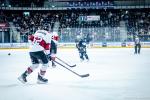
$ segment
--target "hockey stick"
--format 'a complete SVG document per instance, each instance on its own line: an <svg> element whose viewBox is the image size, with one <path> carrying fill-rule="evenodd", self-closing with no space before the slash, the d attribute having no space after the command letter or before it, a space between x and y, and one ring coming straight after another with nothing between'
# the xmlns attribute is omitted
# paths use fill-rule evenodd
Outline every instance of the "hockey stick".
<svg viewBox="0 0 150 100"><path fill-rule="evenodd" d="M57 57L56 58L65 64L70 67L75 67L76 65L77 64L73 65L70 65L64 61Z"/></svg>
<svg viewBox="0 0 150 100"><path fill-rule="evenodd" d="M60 63L56 61L53 61L56 63L60 65L73 73L78 76L82 78L90 76L88 75L90 74L85 74L81 75L68 68Z"/></svg>

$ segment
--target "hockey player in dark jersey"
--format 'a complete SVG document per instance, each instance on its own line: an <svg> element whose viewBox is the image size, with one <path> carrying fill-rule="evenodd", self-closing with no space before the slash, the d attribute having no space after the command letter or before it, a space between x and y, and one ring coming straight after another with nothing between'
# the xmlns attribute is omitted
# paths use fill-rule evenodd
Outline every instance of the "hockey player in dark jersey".
<svg viewBox="0 0 150 100"><path fill-rule="evenodd" d="M50 51L50 55L52 59L52 67L55 67L56 66L53 60L55 60L55 59L57 52L57 46L59 38L58 34L55 32L54 31L52 35L51 46Z"/></svg>
<svg viewBox="0 0 150 100"><path fill-rule="evenodd" d="M82 39L80 40L77 42L76 41L76 46L79 52L79 54L81 61L85 60L85 58L88 62L89 60L89 58L86 51L86 44L85 40Z"/></svg>
<svg viewBox="0 0 150 100"><path fill-rule="evenodd" d="M135 50L134 54L138 54L136 53L140 54L141 49L141 45L140 40L138 36L136 36L134 43L135 41L135 47L134 45Z"/></svg>

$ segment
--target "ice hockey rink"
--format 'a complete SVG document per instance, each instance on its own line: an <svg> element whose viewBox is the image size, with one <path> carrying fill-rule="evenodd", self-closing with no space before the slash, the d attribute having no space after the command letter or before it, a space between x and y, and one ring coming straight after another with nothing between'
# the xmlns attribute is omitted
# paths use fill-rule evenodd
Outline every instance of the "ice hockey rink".
<svg viewBox="0 0 150 100"><path fill-rule="evenodd" d="M48 69L45 77L49 79L49 84L36 84L37 79L37 75L39 68L34 71L28 78L28 83L23 84L17 80L18 76L22 74L30 64L30 59L28 54L28 50L18 50L14 49L4 50L0 50L0 100L150 100L150 48L141 48L141 55L134 55L134 48L100 48L96 49L90 48L87 50L90 60L89 62L81 62L80 61L77 49L58 49L57 57L58 57L65 61L69 64L72 65L76 64L76 67L70 69L80 74L85 74L89 73L91 75L85 78L81 78L61 66L57 65L56 68L52 68L49 62L50 67ZM9 52L12 55L8 55Z"/></svg>

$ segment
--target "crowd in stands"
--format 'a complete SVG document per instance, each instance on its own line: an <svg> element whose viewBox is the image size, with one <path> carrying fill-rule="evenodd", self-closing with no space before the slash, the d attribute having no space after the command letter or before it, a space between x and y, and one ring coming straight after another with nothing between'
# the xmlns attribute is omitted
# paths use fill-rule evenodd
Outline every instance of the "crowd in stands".
<svg viewBox="0 0 150 100"><path fill-rule="evenodd" d="M94 7L107 6L114 6L113 0L105 0L97 1L99 0L95 1L97 0L93 0L89 1L80 1L74 2L76 1L68 2L67 5L69 7Z"/></svg>
<svg viewBox="0 0 150 100"><path fill-rule="evenodd" d="M121 41L120 37L122 33L121 29L127 30L126 31L127 35L127 39L122 41L134 41L133 40L134 36L139 35L143 41L150 41L150 13L148 9L144 9L124 10L119 10L121 9L115 10L106 9L100 10L89 10L83 9L85 10L77 10L57 11L37 11L32 12L28 15L23 14L23 12L17 13L17 14L12 12L11 16L14 24L18 31L21 35L34 33L40 26L44 26L48 27L50 31L54 31L53 30L55 23L55 22L59 22L58 31L61 36L61 40L64 42L68 42L66 41L73 42L74 40L74 36L79 35L89 36L97 42L102 41ZM89 15L100 16L100 20L92 21L80 20L80 16L91 16Z"/></svg>
<svg viewBox="0 0 150 100"><path fill-rule="evenodd" d="M0 23L6 23L7 22L7 18L3 12L0 12Z"/></svg>
<svg viewBox="0 0 150 100"><path fill-rule="evenodd" d="M1 6L4 7L43 7L44 5L44 0L0 0L0 8Z"/></svg>
<svg viewBox="0 0 150 100"><path fill-rule="evenodd" d="M21 0L23 1L17 0L9 0L11 1L7 0L1 0L0 2L0 6L7 7L42 7L48 5L43 3L47 1L48 1L47 3L51 4L53 2L53 3L55 6L56 7L93 7L108 6L114 6L114 4L112 0L103 0L99 1L95 0L85 0L77 1L79 0L75 1L74 0L67 2L69 1L63 1L59 0L61 1L57 0L60 2L62 2L62 4L60 4L56 2L54 2L56 0Z"/></svg>

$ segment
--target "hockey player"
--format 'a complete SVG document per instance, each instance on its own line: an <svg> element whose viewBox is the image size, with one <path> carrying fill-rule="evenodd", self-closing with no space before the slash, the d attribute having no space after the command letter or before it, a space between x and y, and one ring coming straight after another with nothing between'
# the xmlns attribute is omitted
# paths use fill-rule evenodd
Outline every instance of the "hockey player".
<svg viewBox="0 0 150 100"><path fill-rule="evenodd" d="M82 38L80 41L76 43L76 46L79 52L80 58L82 62L85 58L88 62L89 60L89 58L86 52L86 44L84 40Z"/></svg>
<svg viewBox="0 0 150 100"><path fill-rule="evenodd" d="M52 36L51 45L50 54L52 59L53 57L52 62L52 67L55 67L56 66L53 60L55 60L55 59L57 52L57 46L59 38L58 34L55 32L53 32Z"/></svg>
<svg viewBox="0 0 150 100"><path fill-rule="evenodd" d="M141 45L140 40L138 36L136 36L134 43L135 41L135 47L134 45L135 50L134 54L138 54L136 53L140 54L141 49Z"/></svg>
<svg viewBox="0 0 150 100"><path fill-rule="evenodd" d="M31 35L30 34L29 39L31 42L30 50L29 54L31 59L32 65L28 67L24 73L22 73L22 74L19 78L18 76L19 81L23 82L21 83L26 83L27 81L27 79L26 79L28 75L30 75L35 69L39 67L39 63L42 62L42 66L41 66L39 74L38 72L37 83L47 83L48 81L48 79L44 78L46 71L49 65L48 66L49 59L47 58L50 58L50 45L51 37L52 37L50 33L48 31L44 30L37 30L34 35Z"/></svg>

